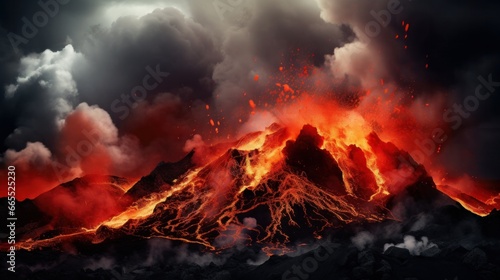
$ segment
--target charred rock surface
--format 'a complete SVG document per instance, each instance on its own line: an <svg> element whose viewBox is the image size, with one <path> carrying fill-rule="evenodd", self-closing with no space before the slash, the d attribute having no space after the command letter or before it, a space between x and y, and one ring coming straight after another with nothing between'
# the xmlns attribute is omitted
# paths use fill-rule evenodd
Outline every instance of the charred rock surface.
<svg viewBox="0 0 500 280"><path fill-rule="evenodd" d="M127 191L125 197L131 201L135 201L149 194L165 190L169 188L174 182L174 180L178 179L181 175L185 173L194 166L192 159L194 154L194 150L189 153L181 160L174 163L168 163L162 162L156 166L156 168L148 175L142 178L131 188Z"/></svg>
<svg viewBox="0 0 500 280"><path fill-rule="evenodd" d="M320 187L336 195L346 195L345 186L343 180L342 172L333 156L326 150L320 148L323 144L324 138L318 134L317 129L309 125L305 125L302 129L299 135L295 141L290 140L286 142L286 146L283 151L286 158L286 162L295 172L300 173L304 172L306 177L312 182L316 184Z"/></svg>

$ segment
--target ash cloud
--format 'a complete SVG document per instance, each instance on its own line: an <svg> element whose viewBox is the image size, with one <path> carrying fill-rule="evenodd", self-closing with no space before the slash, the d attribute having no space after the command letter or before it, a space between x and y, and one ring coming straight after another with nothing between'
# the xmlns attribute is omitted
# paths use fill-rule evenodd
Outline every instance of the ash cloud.
<svg viewBox="0 0 500 280"><path fill-rule="evenodd" d="M113 138L106 143L99 143L94 147L95 153L70 170L69 174L77 176L86 172L98 157L104 159L100 165L104 171L119 175L129 172L132 167L121 166L136 161L137 157L129 152L136 150L145 158L152 156L137 173L144 173L160 160L176 160L183 156L185 142L200 133L205 141L212 142L218 138L235 137L231 134L239 119L245 120L249 116L248 99L258 99L267 85L255 84L253 76L278 72L279 62L289 59L290 50L301 49L304 54L315 54L315 58L300 58L318 65L322 64L323 56L346 40L342 29L319 18L320 10L316 5L302 1L257 2L249 8L252 15L245 25L233 27L220 18L213 7L203 10L196 0L185 4L156 1L143 15L112 14L113 22L105 15L111 6L129 12L137 3L91 1L84 3L77 2L61 8L61 12L26 46L20 44L20 51L6 58L12 66L3 68L8 74L3 82L2 113L10 123L2 128L1 135L7 139L2 144L2 151L20 152L30 143L39 143L51 152L51 160L57 162L68 155L65 149L82 141L77 121L66 121L86 103L108 123L105 127L98 125L98 131L104 135L111 133ZM123 102L123 95L133 94L132 89L143 83L148 65L170 75L149 93L145 100L132 104L124 121L112 106L113 102ZM22 17L36 12L39 7L33 5L17 13L3 23L6 32L21 32L16 26L15 15ZM46 32L65 33L64 39L69 45L61 44L61 38L39 42ZM209 124L210 118L222 123L218 136ZM308 38L296 38L296 30L303 30ZM48 186L33 191L31 197L49 187ZM67 18L80 10L80 15L73 19ZM151 7L164 5L173 6L157 9ZM67 20L64 28L55 25ZM213 109L205 111L205 105L210 105ZM84 15L95 21L91 24ZM243 98L243 91L249 94Z"/></svg>
<svg viewBox="0 0 500 280"><path fill-rule="evenodd" d="M492 74L495 80L500 80L498 42L492 39L500 23L496 13L500 4L489 1L477 1L473 4L463 1L399 1L403 11L392 15L389 24L368 41L362 33L368 23L375 20L370 11L384 11L390 1L304 0L254 1L231 6L222 16L211 1L70 1L26 44L21 44L15 53L7 36L11 32L22 34L22 17L28 18L41 9L36 2L29 4L9 0L2 3L0 26L1 73L0 116L2 120L0 149L2 165L12 164L18 157L30 162L43 157L42 163L59 162L66 157L65 147L77 144L82 140L76 115L85 115L101 135L113 135L104 142L96 144L95 153L70 169L68 178L90 172L98 159L102 159L105 171L120 175L142 176L160 160L172 161L182 157L184 148L202 141L208 144L236 137L238 133L253 129L273 118L262 113L253 114L248 101L253 100L258 111L266 104L273 105L267 95L277 82L325 95L334 90L332 98L367 111L372 100L346 102L359 96L359 88L373 89L373 97L384 96L379 81L394 89L402 103L416 116L417 122L428 128L442 121L438 112L471 94L477 85L477 76ZM464 122L464 127L451 135L443 153L433 158L456 173L466 172L498 180L495 143L500 140L491 128L499 127L498 98L493 97ZM170 75L148 92L145 99L128 107L129 113L123 120L111 105L118 100L123 106L123 95L131 95L134 88L143 84L148 65ZM466 164L456 165L456 150L473 150L474 157ZM302 79L293 79L280 73L279 66L289 70L292 76L301 74L302 66L309 66L310 74ZM28 191L33 196L49 188L50 181ZM398 122L388 108L382 108L387 114L380 117L388 122ZM395 40L394 35L405 36L403 21L410 24L407 40ZM216 133L209 120L221 123ZM412 103L412 94L417 100Z"/></svg>
<svg viewBox="0 0 500 280"><path fill-rule="evenodd" d="M490 74L494 77L493 81L500 80L500 73L497 67L500 57L498 52L499 42L491 40L500 23L496 13L500 7L498 3L489 1L478 1L473 4L463 1L339 1L317 0L322 9L322 17L327 21L338 24L343 23L351 27L359 39L345 48L336 49L331 69L342 70L353 79L367 86L376 84L380 78L387 84L393 85L399 93L399 97L405 102L415 98L414 105L409 106L416 118L433 116L427 119L417 119L420 123L433 128L443 126L449 128L450 123L444 123L442 111L451 107L455 104L462 104L467 97L474 95L478 82L478 76L486 77ZM500 139L492 130L500 124L500 116L493 108L498 105L499 99L494 97L480 104L480 109L474 112L463 121L463 126L457 131L450 131L449 138L439 155L433 154L431 159L438 165L449 167L450 175L455 176L466 173L491 179L499 179L492 170L494 166L498 166L498 156L488 155L488 151L496 155L498 151L492 143ZM375 23L385 20L390 2L399 3L402 12L391 14L386 27L381 26L377 36L367 36L366 29L370 22ZM457 157L469 156L470 161L457 163ZM408 38L404 39L404 27L409 23ZM427 132L421 138L428 138L431 133ZM464 155L463 150L471 151L470 155Z"/></svg>

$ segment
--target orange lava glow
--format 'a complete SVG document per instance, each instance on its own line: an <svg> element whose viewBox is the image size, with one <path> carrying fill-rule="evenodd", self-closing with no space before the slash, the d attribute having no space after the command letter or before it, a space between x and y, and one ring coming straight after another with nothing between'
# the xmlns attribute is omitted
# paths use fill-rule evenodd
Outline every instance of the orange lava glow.
<svg viewBox="0 0 500 280"><path fill-rule="evenodd" d="M415 163L409 154L397 148L412 149L408 142L421 132L410 112L397 98L388 80L376 77L375 83L379 88L363 89L357 109L343 107L327 98L313 98L296 86L298 82L275 82L269 96L276 102L267 112L275 123L259 131L247 134L233 143L223 145L227 149L195 149L195 156L203 157L202 163L189 170L164 191L150 194L134 202L122 212L91 228L83 228L78 232L42 240L23 240L20 246L28 250L53 245L66 239L78 237L97 243L107 238L102 232L115 231L148 238L159 237L203 246L208 250L220 250L243 244L258 243L268 255L287 253L290 243L302 242L301 236L292 236L291 232L306 232L320 240L327 231L354 222L375 222L394 218L391 212L383 206L387 200L424 176L431 175L434 179L443 177L442 173ZM499 206L500 194L490 194L475 188L464 194L461 186L467 183L456 181L435 181L438 189L458 202L470 211L483 216ZM254 115L268 106L263 100L246 99L245 107ZM210 118L208 124L218 133L221 122ZM303 159L309 156L322 161L307 166ZM315 70L304 68L301 75L308 76ZM267 80L255 74L254 81ZM406 33L410 25L402 21ZM205 110L212 109L207 103Z"/></svg>
<svg viewBox="0 0 500 280"><path fill-rule="evenodd" d="M281 121L259 132L250 133L231 145L229 149L219 149L208 156L204 164L192 169L176 180L166 191L151 194L135 202L124 211L93 228L44 240L26 240L21 243L21 248L32 249L51 245L76 236L96 242L102 241L104 237L98 233L104 229L114 230L145 237L158 237L201 245L210 250L219 250L253 242L260 243L267 254L282 254L290 250L289 243L301 241L289 234L295 230L311 230L310 234L319 240L327 230L357 221L375 222L393 218L392 214L382 206L392 194L396 194L425 174L422 170L413 168L408 162L413 160L407 154L388 141L382 141L362 114L352 110L343 109L334 103L318 102L304 95L300 100L288 104L273 114ZM332 180L323 185L315 181L315 176L321 179L325 174L306 174L313 171L297 171L293 166L301 166L301 159L295 160L292 153L304 143L309 143L305 151L312 156L315 152L322 159L331 157L341 171L339 182ZM475 198L457 191L456 182L437 182L438 189L462 204L467 209L479 215L487 215L498 203L500 195ZM436 178L441 175L431 170L430 174ZM255 109L255 103L250 99L250 106ZM263 212L270 220L263 218Z"/></svg>
<svg viewBox="0 0 500 280"><path fill-rule="evenodd" d="M392 182L385 159L376 155L380 153L379 140L373 140L372 129L362 116L352 111L337 109L335 115L328 114L317 108L318 115L306 114L299 116L301 108L295 106L307 105L308 100L295 104L282 112L282 124L275 124L260 132L248 134L235 143L231 148L212 155L207 164L193 169L178 179L172 187L161 193L154 193L133 203L128 209L92 229L86 229L81 233L87 236L92 232L98 232L100 228L109 228L147 237L159 237L202 245L211 250L218 250L254 241L262 245L268 254L285 253L290 242L295 241L289 234L291 228L300 229L307 224L313 236L320 239L326 230L356 221L381 221L392 217L388 210L382 207L384 200L399 187ZM314 183L314 176L293 169L287 162L291 160L290 150L301 134L304 141L316 137L311 148L321 155L330 155L343 174L337 183L318 187L318 183ZM66 238L60 235L54 240L33 241L29 240L23 243L23 248L36 248ZM303 134L307 129L298 123L311 123L312 134ZM255 219L255 225L251 227L246 224L245 219ZM261 218L261 211L272 220L266 221ZM99 242L100 238L97 233L92 242ZM289 122L290 116L295 121Z"/></svg>

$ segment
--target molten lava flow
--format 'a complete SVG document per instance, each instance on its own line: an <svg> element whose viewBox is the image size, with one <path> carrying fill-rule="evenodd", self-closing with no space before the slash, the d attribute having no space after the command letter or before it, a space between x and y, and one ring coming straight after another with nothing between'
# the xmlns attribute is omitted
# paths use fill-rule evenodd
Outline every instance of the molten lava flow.
<svg viewBox="0 0 500 280"><path fill-rule="evenodd" d="M243 244L259 244L267 254L281 254L290 250L290 246L312 238L320 239L331 230L353 222L374 222L392 218L392 214L385 207L390 197L399 194L407 187L428 177L427 171L413 160L409 154L399 149L392 143L383 141L361 115L353 111L336 110L334 115L324 110L330 106L314 107L315 114L298 113L303 117L294 117L293 113L286 114L292 121L280 116L281 124L273 124L263 131L247 134L235 142L222 144L212 147L200 147L179 163L159 166L154 172L158 177L147 178L137 183L122 197L124 201L132 200L124 211L92 229L84 229L79 233L26 241L20 246L30 249L47 246L73 238L85 239L95 243L114 237L114 233L146 237L158 237L201 245L210 250L220 250ZM452 188L440 186L440 190L446 193L475 213L484 214L498 204L498 197L490 196L487 204L477 202L472 198L459 193L454 193ZM173 170L170 174L161 173L169 168Z"/></svg>
<svg viewBox="0 0 500 280"><path fill-rule="evenodd" d="M106 232L116 230L126 234L148 237L159 237L202 245L211 250L220 250L240 244L260 244L268 254L285 253L290 245L312 237L321 238L331 229L356 221L379 221L392 217L383 204L391 191L397 191L396 182L387 182L402 165L394 163L394 158L406 156L392 144L381 141L369 128L359 115L348 113L338 116L338 126L329 126L324 122L304 126L300 129L285 127L275 124L261 132L251 133L243 137L224 152L220 151L211 155L207 164L192 168L186 173L166 186L153 188L162 191L151 193L135 201L124 211L93 229L81 232L85 237L94 232L93 242L99 242L106 238ZM25 242L24 248L32 248L51 244L68 236L60 236L54 239ZM409 177L403 184L409 184L416 177Z"/></svg>
<svg viewBox="0 0 500 280"><path fill-rule="evenodd" d="M331 130L324 134L313 126L305 125L297 135L287 128L274 125L259 133L255 133L245 137L232 148L205 166L194 169L181 178L166 192L138 201L126 211L103 224L106 228L116 228L129 234L150 237L154 236L202 245L212 250L224 249L239 244L260 243L269 254L284 252L291 243L310 237L321 238L327 230L355 221L381 221L391 216L383 206L383 200L388 194L384 178L367 134L361 140L351 133ZM256 221L249 226L248 220Z"/></svg>
<svg viewBox="0 0 500 280"><path fill-rule="evenodd" d="M475 180L468 176L464 176L457 179L447 179L443 172L436 171L432 173L434 178L442 178L438 183L437 188L442 192L461 204L466 209L480 216L486 216L491 213L493 209L500 209L500 194L496 195L488 190L494 189L494 186L498 183L494 182L483 182Z"/></svg>

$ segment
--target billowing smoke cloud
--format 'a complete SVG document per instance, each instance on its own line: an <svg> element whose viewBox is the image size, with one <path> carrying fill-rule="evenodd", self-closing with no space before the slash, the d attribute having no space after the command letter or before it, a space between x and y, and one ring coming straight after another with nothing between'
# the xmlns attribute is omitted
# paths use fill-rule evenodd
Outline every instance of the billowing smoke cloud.
<svg viewBox="0 0 500 280"><path fill-rule="evenodd" d="M6 138L5 143L9 148L20 149L28 142L41 141L52 148L55 144L54 140L57 129L58 121L62 120L71 110L73 101L78 96L77 85L73 78L73 71L75 67L83 62L83 56L76 52L70 44L62 50L54 52L47 50L40 54L32 54L21 59L16 82L5 86L6 105L17 112L19 117L16 122L17 128Z"/></svg>
<svg viewBox="0 0 500 280"><path fill-rule="evenodd" d="M403 243L399 243L395 245L391 243L385 244L384 247L384 251L393 246L406 249L410 252L411 255L419 256L422 252L432 247L438 247L437 245L429 241L427 237L422 237L421 240L417 240L414 236L409 235L405 235L407 236L404 236L404 241Z"/></svg>
<svg viewBox="0 0 500 280"><path fill-rule="evenodd" d="M85 174L106 172L117 175L141 176L159 160L175 160L183 156L184 142L197 134L204 135L203 139L210 142L218 138L236 137L233 127L248 118L251 109L247 103L254 98L259 107L259 95L267 89L266 80L256 83L255 76L267 77L278 70L283 63L292 64L289 52L301 49L300 59L307 63L321 64L323 56L345 40L342 29L319 19L319 8L314 4L299 1L270 3L260 1L247 9L251 15L245 25L236 26L226 25L212 5L205 14L206 23L197 5L191 5L191 13L173 8L158 9L145 14L119 17L109 26L94 25L82 36L69 35L75 39L60 51L47 50L39 54L31 54L22 58L15 81L5 85L4 106L11 107L11 117L16 120L16 129L10 132L4 145L12 152L24 149L27 144L38 142L51 152L50 163L60 181ZM262 120L252 120L240 133L261 128ZM307 30L307 38L297 38L294 33L300 28ZM84 11L97 18L100 7ZM50 186L40 186L38 190L32 190L31 198ZM270 31L259 28L263 23L274 28ZM4 157L5 164L11 164L10 158ZM211 126L211 122L217 126L217 131ZM292 4L295 9L285 9ZM293 12L300 9L300 14Z"/></svg>
<svg viewBox="0 0 500 280"><path fill-rule="evenodd" d="M42 143L38 142L28 143L24 149L18 152L14 150L6 150L4 160L11 165L15 166L19 174L30 174L30 176L24 176L17 179L17 183L20 187L16 188L16 192L19 197L33 197L33 189L28 186L39 186L36 190L37 193L46 191L60 183L54 174L52 168L53 159L52 154ZM2 174L0 176L3 180Z"/></svg>
<svg viewBox="0 0 500 280"><path fill-rule="evenodd" d="M2 16L0 22L1 74L0 116L4 124L0 129L2 165L15 164L38 181L25 189L19 198L35 196L62 181L90 173L108 173L135 179L145 174L161 160L179 160L187 150L236 137L279 120L274 112L276 104L301 93L309 93L354 108L373 121L372 126L380 135L392 138L391 132L397 131L398 146L408 150L422 149L436 127L442 127L449 139L437 153L437 143L430 158L456 173L468 172L495 179L498 165L491 153L498 137L489 132L499 125L494 96L461 121L460 129L450 129L458 120L447 122L441 112L475 93L479 74L487 80L490 73L494 82L500 75L495 66L500 60L497 42L479 34L494 34L500 20L491 12L500 4L483 1L473 7L454 1L399 1L395 0L359 1L336 0L248 1L197 1L94 1L73 1L59 7L58 13L25 44L18 44L14 52L8 33L23 35L23 17L31 20L34 13L42 9L37 3L27 5L6 1L11 16ZM456 150L472 150L478 156L466 164L456 160Z"/></svg>
<svg viewBox="0 0 500 280"><path fill-rule="evenodd" d="M411 139L405 139L405 129L402 125L399 130L402 135L400 146L410 151L415 150L426 154L424 159L436 166L447 166L448 175L455 176L464 172L492 178L496 177L491 170L492 166L497 166L499 162L486 155L487 151L498 153L491 141L498 141L498 137L493 134L491 129L498 126L499 117L492 109L499 100L494 98L479 102L475 110L468 110L463 108L475 108L477 99L473 101L478 86L486 87L478 77L492 75L492 81L500 80L500 72L493 66L499 63L500 57L496 50L499 42L492 42L488 34L494 34L493 28L500 23L499 19L488 11L498 9L498 4L480 0L477 5L452 1L407 1L403 0L379 1L339 1L317 0L322 9L322 18L329 22L347 24L352 28L358 39L345 47L337 49L328 60L333 71L347 74L354 83L360 83L372 93L360 106L368 110L374 106L373 98L386 99L396 91L397 97L405 106L396 110L407 108L412 115L412 119L403 119L408 123L417 122L422 130L420 135ZM446 131L446 139L439 149L440 143L427 142L433 137L436 127ZM402 118L393 112L394 107L382 107L382 120L387 113L394 124ZM462 159L465 155L472 160L468 163L458 162L457 157ZM474 150L468 155L463 154L464 150ZM452 111L447 115L442 115L445 110ZM374 102L380 106L385 104ZM462 107L462 114L458 106Z"/></svg>

